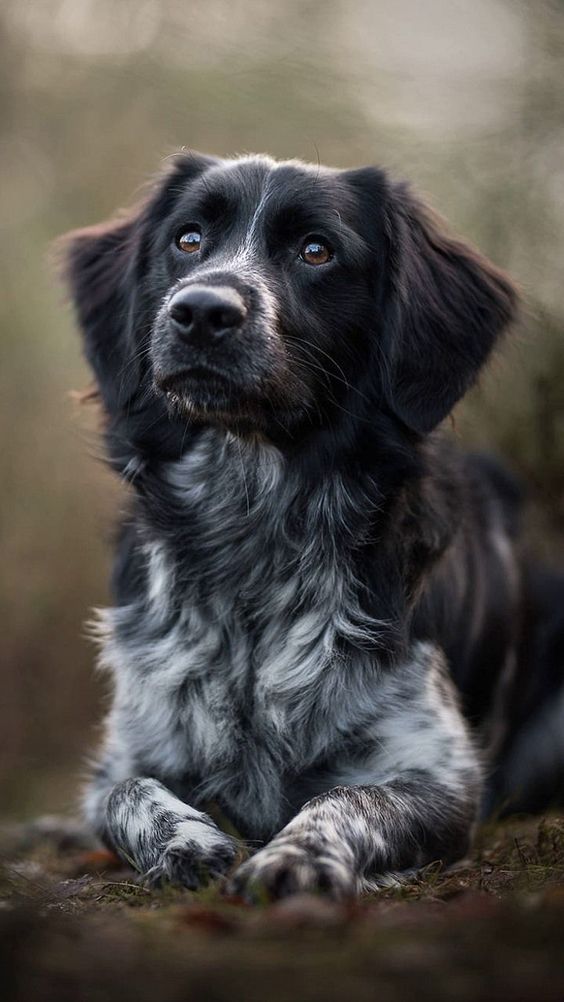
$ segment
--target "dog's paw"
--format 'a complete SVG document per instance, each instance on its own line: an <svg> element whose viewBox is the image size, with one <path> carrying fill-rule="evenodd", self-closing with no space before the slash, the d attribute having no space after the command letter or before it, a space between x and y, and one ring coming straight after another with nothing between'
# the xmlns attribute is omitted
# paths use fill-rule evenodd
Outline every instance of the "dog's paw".
<svg viewBox="0 0 564 1002"><path fill-rule="evenodd" d="M239 854L239 847L234 839L212 826L196 821L187 821L179 824L174 836L164 847L157 861L144 875L144 882L152 888L168 883L194 890L223 876L234 863Z"/></svg>
<svg viewBox="0 0 564 1002"><path fill-rule="evenodd" d="M228 883L227 892L251 902L257 902L282 898L299 893L322 893L335 900L342 900L353 896L357 890L357 882L353 871L347 864L336 856L321 852L317 853L299 844L287 842L278 844L274 841L259 851L237 869Z"/></svg>

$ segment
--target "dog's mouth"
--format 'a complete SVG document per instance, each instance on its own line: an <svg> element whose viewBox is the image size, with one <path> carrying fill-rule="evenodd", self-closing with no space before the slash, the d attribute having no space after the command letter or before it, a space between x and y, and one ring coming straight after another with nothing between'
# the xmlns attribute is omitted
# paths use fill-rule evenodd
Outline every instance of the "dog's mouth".
<svg viewBox="0 0 564 1002"><path fill-rule="evenodd" d="M170 406L176 411L185 411L192 414L197 413L204 415L234 415L256 409L259 397L254 395L238 376L212 366L199 364L194 366L184 367L179 371L165 375L155 374L155 382L157 389L165 395Z"/></svg>
<svg viewBox="0 0 564 1002"><path fill-rule="evenodd" d="M153 361L154 390L165 397L171 417L186 421L209 422L241 434L261 433L274 440L288 429L293 432L302 422L311 420L308 388L294 378L282 378L257 360L245 366L236 362L228 369L223 365L217 365L205 358L173 361L168 358L162 363L159 358Z"/></svg>
<svg viewBox="0 0 564 1002"><path fill-rule="evenodd" d="M156 383L160 390L166 394L173 393L181 393L193 387L206 385L208 387L216 386L223 390L234 387L233 379L225 372L212 366L197 365L184 368L174 373L156 376Z"/></svg>

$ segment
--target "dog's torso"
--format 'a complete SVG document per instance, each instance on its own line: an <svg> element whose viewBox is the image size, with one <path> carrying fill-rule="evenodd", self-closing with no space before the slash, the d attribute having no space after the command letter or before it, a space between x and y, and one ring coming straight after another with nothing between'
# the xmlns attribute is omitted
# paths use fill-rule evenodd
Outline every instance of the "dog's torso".
<svg viewBox="0 0 564 1002"><path fill-rule="evenodd" d="M415 634L409 623L418 588L416 580L459 540L461 517L454 521L450 510L426 512L432 505L419 499L414 546L421 551L425 516L435 532L423 554L410 551L409 525L413 506L401 497L388 511L375 472L354 485L335 473L305 487L276 449L260 443L243 443L214 429L201 430L181 460L163 464L149 475L136 518L124 536L116 585L121 604L104 615L104 660L115 672L116 698L111 720L121 747L124 772L155 775L193 804L216 800L246 834L264 838L288 819L307 797L331 788L344 777L361 782L368 748L374 777L374 741L382 748L382 769L386 772L386 737L398 700L409 714L400 727L423 731L435 677L429 682L413 667ZM477 613L469 605L466 585L460 599L460 627L470 645ZM426 758L441 758L443 741L429 725L425 738ZM454 560L447 586L454 606L454 590L461 587ZM405 557L394 566L387 555L400 553L403 541ZM406 592L406 565L414 582L413 595ZM455 475L450 450L445 450L445 466ZM404 617L392 619L389 610L405 609ZM476 588L477 604L486 600Z"/></svg>

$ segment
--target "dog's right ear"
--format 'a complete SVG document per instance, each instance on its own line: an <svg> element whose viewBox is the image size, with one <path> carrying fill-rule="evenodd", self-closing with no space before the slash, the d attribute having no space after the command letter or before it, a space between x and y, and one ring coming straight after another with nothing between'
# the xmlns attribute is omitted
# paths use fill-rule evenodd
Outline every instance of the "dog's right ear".
<svg viewBox="0 0 564 1002"><path fill-rule="evenodd" d="M69 290L84 337L86 356L94 372L105 407L111 415L129 408L140 388L145 360L143 340L150 326L146 290L147 250L152 235L171 211L186 186L206 170L219 162L217 158L193 152L182 152L170 158L166 168L151 185L146 196L135 209L108 222L75 231L62 238L60 243L63 276Z"/></svg>
<svg viewBox="0 0 564 1002"><path fill-rule="evenodd" d="M123 409L134 396L140 384L140 366L134 336L136 326L137 294L136 272L139 266L137 247L140 210L127 216L70 233L63 241L63 271L84 337L86 356L94 372L104 404L110 414Z"/></svg>

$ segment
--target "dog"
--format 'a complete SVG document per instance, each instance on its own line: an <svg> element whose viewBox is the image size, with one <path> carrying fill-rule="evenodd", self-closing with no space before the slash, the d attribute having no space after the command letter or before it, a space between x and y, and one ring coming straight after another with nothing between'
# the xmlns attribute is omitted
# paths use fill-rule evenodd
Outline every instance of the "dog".
<svg viewBox="0 0 564 1002"><path fill-rule="evenodd" d="M527 566L519 545L521 487L494 459L462 453L439 427L468 389L517 315L518 296L509 279L483 256L452 236L409 186L376 167L342 170L256 156L225 159L184 152L173 157L133 211L66 237L65 274L102 404L109 462L130 487L130 506L120 531L113 579L114 607L98 616L102 664L113 676L114 693L103 746L84 797L86 819L102 840L154 884L167 881L191 888L224 875L228 891L250 900L319 890L339 900L404 877L435 860L449 866L466 854L476 822L485 811L544 806L562 787L563 578ZM212 804L229 823L225 832L209 813Z"/></svg>

